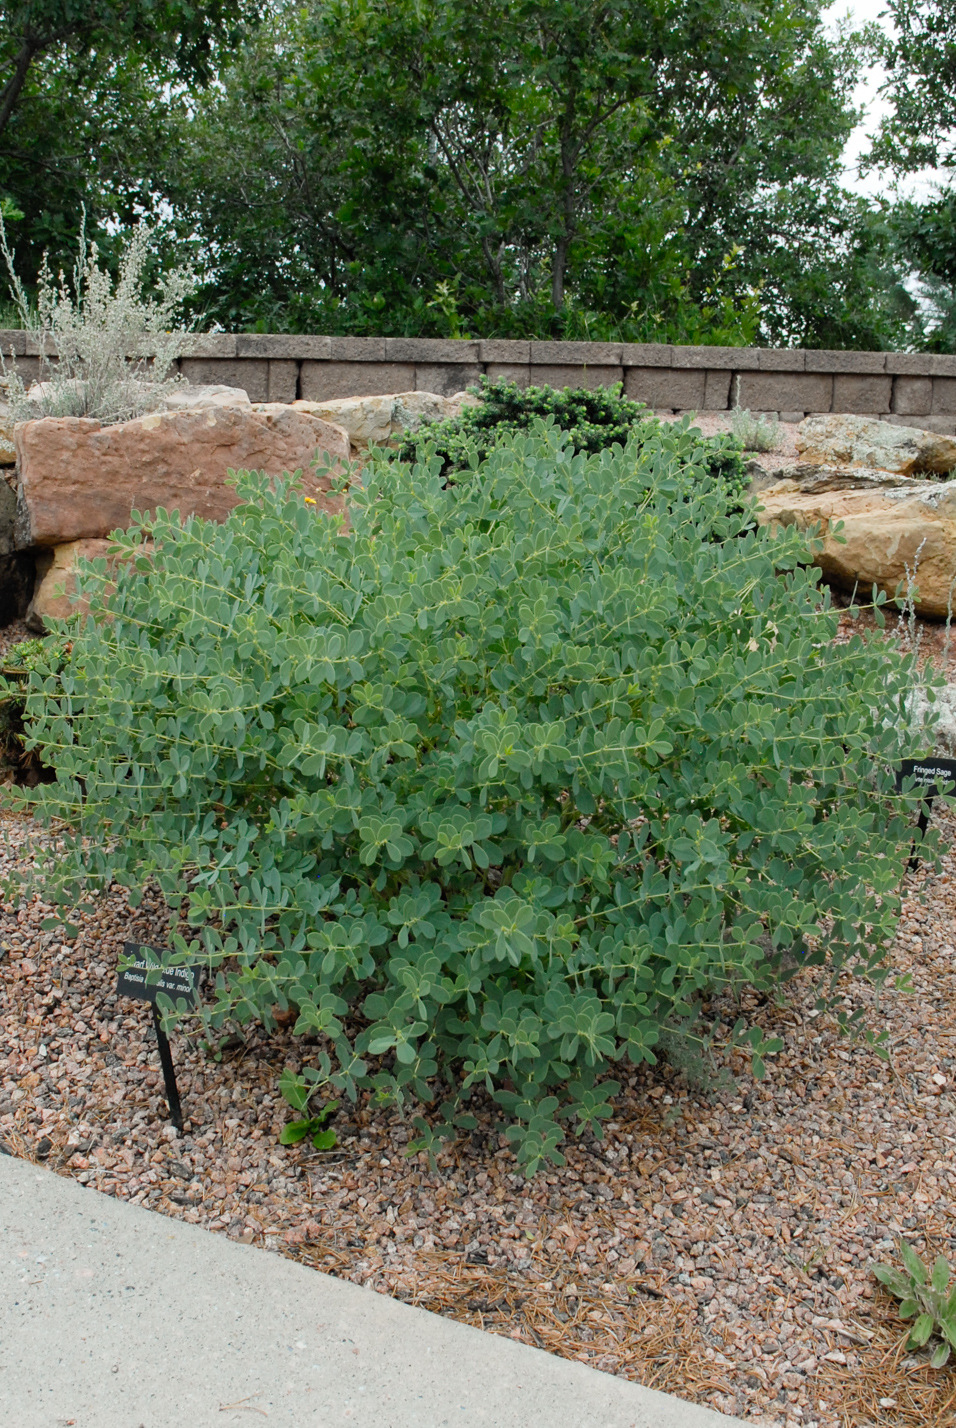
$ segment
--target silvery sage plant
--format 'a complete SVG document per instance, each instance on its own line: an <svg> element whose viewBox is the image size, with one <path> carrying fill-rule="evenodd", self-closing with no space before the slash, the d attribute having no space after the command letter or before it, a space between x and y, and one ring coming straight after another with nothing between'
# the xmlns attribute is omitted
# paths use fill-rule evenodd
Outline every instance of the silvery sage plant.
<svg viewBox="0 0 956 1428"><path fill-rule="evenodd" d="M172 910L168 962L193 961L209 971L200 1015L210 1028L273 1020L292 1007L311 1084L353 1097L365 1087L412 1109L423 1148L471 1123L468 1102L476 1087L495 1100L524 1171L561 1160L565 1134L601 1126L627 1063L654 1062L659 1037L719 993L780 986L796 959L826 1005L847 974L885 978L915 800L892 791L913 661L875 637L834 643L837 621L799 532L755 529L752 508L735 511L693 431L666 428L596 454L575 454L560 431L539 424L448 479L427 451L416 466L374 455L350 493L348 524L309 505L290 482L238 475L241 503L222 525L159 511L115 536L119 569L94 562L80 579L90 613L58 628L73 635L65 667L32 673L25 714L29 741L55 769L56 782L10 795L59 832L56 854L38 854L35 884L67 914L92 888L118 882L136 902L152 884ZM735 1034L750 1045L756 1066L780 1044L741 1020Z"/></svg>
<svg viewBox="0 0 956 1428"><path fill-rule="evenodd" d="M101 261L96 243L88 242L81 226L77 259L70 281L62 271L55 278L45 256L39 274L35 307L31 304L16 273L1 215L0 248L8 270L11 294L24 327L35 336L40 357L40 381L28 391L14 362L2 365L14 418L19 421L45 417L90 417L109 425L133 418L160 407L182 380L169 372L189 338L179 319L182 303L195 286L193 274L184 267L159 277L157 296L144 295L153 235L147 224L138 224L125 244L115 281Z"/></svg>

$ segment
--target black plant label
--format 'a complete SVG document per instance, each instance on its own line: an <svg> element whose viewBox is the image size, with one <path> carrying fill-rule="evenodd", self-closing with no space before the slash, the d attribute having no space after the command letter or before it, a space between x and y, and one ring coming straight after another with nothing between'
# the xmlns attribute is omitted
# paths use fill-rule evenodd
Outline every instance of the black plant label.
<svg viewBox="0 0 956 1428"><path fill-rule="evenodd" d="M116 993L120 995L157 1005L158 994L163 993L174 1001L183 998L196 1001L195 969L189 966L159 968L157 964L162 954L162 949L145 948L140 944L126 943L123 950L125 955L133 959L118 975Z"/></svg>
<svg viewBox="0 0 956 1428"><path fill-rule="evenodd" d="M943 795L944 790L948 796L956 796L956 760L933 757L922 759L904 759L896 776L897 791L901 791L904 781L911 777L915 779L915 787L926 797L931 799Z"/></svg>

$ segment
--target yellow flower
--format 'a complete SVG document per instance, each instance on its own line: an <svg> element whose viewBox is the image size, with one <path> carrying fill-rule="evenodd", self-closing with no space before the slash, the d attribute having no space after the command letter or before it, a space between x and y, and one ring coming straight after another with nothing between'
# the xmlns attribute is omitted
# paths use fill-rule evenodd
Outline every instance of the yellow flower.
<svg viewBox="0 0 956 1428"><path fill-rule="evenodd" d="M317 504L314 498L305 497L304 499L305 503L312 504Z"/></svg>

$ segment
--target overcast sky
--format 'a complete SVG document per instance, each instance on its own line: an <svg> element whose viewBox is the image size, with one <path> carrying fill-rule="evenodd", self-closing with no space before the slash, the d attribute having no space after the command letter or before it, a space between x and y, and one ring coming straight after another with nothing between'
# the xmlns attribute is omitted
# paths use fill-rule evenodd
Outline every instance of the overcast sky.
<svg viewBox="0 0 956 1428"><path fill-rule="evenodd" d="M846 150L844 182L848 188L870 196L886 193L892 182L892 175L873 170L862 178L858 171L859 158L869 147L868 135L875 130L881 117L891 108L880 96L878 91L886 76L882 68L876 67L863 77L855 96L856 104L865 110L862 122L851 138ZM839 0L824 9L824 19L834 25L849 14L855 26L860 27L865 23L876 22L886 29L891 22L880 14L886 7L885 0ZM930 197L942 176L935 171L927 170L921 173L908 176L899 183L900 193L908 197Z"/></svg>

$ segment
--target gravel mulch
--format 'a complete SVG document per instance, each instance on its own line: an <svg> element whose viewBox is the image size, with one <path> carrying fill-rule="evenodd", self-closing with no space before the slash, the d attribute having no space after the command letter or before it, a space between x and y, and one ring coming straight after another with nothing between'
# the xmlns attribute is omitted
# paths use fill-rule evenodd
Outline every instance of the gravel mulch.
<svg viewBox="0 0 956 1428"><path fill-rule="evenodd" d="M117 958L124 939L161 943L165 919L156 903L132 911L120 893L100 897L72 942L41 926L49 911L39 903L0 911L0 1141L9 1153L46 1164L90 1187L273 1250L407 1301L766 1425L927 1427L956 1421L956 1371L931 1372L923 1354L906 1354L899 1320L867 1269L873 1259L890 1260L902 1235L922 1253L955 1252L956 1074L956 861L950 853L941 877L912 877L893 963L912 978L912 991L883 990L847 985L847 1005L864 1004L890 1030L891 1065L841 1039L799 982L790 1007L744 1005L788 1041L763 1083L755 1083L742 1056L630 1074L603 1144L588 1137L569 1146L567 1166L525 1183L487 1113L471 1136L441 1154L437 1167L403 1154L411 1133L399 1115L363 1100L337 1114L338 1148L326 1153L276 1143L289 1114L275 1087L282 1066L298 1067L308 1049L285 1034L228 1039L214 1056L186 1033L172 1037L187 1125L181 1137L168 1123L148 1008L114 997ZM41 836L28 820L2 818L0 873L29 856ZM946 812L941 825L949 845L956 841L956 819Z"/></svg>
<svg viewBox="0 0 956 1428"><path fill-rule="evenodd" d="M746 456L756 461L770 473L797 465L800 459L796 447L796 437L800 429L799 424L778 422L775 443L770 452L748 452ZM705 437L732 432L732 414L728 412L714 412L706 411L695 416L692 423ZM671 412L654 412L662 420L675 421L681 418Z"/></svg>

